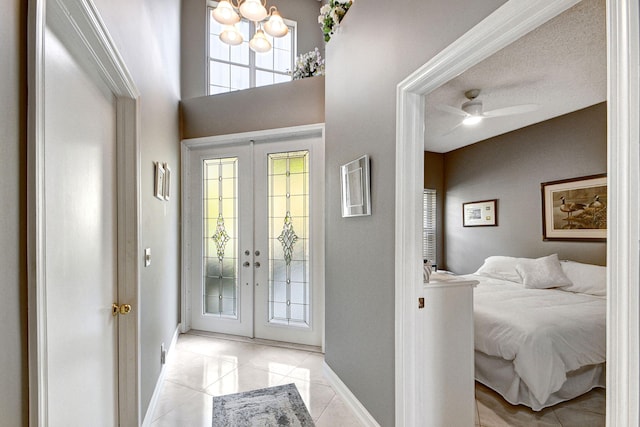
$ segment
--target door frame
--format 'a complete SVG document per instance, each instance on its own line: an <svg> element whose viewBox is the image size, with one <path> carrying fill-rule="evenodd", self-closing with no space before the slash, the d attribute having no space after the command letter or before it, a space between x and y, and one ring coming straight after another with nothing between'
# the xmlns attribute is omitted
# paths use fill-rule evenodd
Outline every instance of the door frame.
<svg viewBox="0 0 640 427"><path fill-rule="evenodd" d="M418 337L423 336L416 301L422 296L420 227L422 215L420 197L422 191L425 107L425 95L575 4L580 0L510 0L397 85L396 102L396 183L395 274L395 392L396 426L420 425L420 402L429 397L417 379L425 349ZM610 224L607 234L607 388L606 420L608 426L637 426L640 419L640 385L638 379L640 371L638 326L640 322L640 198L638 192L640 160L638 144L640 132L640 107L638 62L640 58L639 37L639 6L635 0L607 0L608 84L608 141L609 211Z"/></svg>
<svg viewBox="0 0 640 427"><path fill-rule="evenodd" d="M181 201L182 232L181 245L181 263L182 267L181 278L181 332L185 333L191 329L191 295L189 283L189 278L191 274L189 261L187 257L190 252L192 244L190 234L192 222L190 192L185 186L191 179L189 166L193 150L245 142L252 140L256 143L265 142L307 138L321 138L324 145L325 129L324 123L297 126L265 130L187 139L181 141L181 193L183 197ZM323 313L320 326L322 330L322 348L324 352L325 338L324 297L325 292L324 279L324 245L319 250L320 259L314 261L318 269L320 284L319 296ZM324 207L324 186L322 184L318 202ZM319 219L320 230L319 234L324 237L324 217Z"/></svg>
<svg viewBox="0 0 640 427"><path fill-rule="evenodd" d="M28 328L29 354L29 425L48 426L48 372L52 369L47 360L47 285L45 275L46 260L45 255L46 230L44 154L45 143L44 126L44 75L44 36L47 23L55 29L57 35L71 52L84 52L76 57L94 78L105 82L116 98L116 130L118 207L117 211L118 231L117 261L118 265L118 298L132 305L134 309L128 316L120 316L118 324L118 415L122 425L139 425L141 409L139 387L140 381L138 332L139 328L138 291L140 274L139 270L140 250L139 244L140 168L139 133L139 92L97 9L91 0L29 0L28 23L28 84L31 89L28 96L27 194Z"/></svg>

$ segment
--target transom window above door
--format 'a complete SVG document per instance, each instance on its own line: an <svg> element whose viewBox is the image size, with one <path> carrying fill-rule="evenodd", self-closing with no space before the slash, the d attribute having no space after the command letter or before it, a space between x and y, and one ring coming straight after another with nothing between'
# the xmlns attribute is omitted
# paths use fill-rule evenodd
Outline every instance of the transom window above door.
<svg viewBox="0 0 640 427"><path fill-rule="evenodd" d="M208 13L208 32L207 51L208 55L207 66L208 94L212 95L285 82L293 80L290 73L293 70L297 53L296 48L296 22L287 19L283 20L289 29L288 34L283 37L275 38L265 33L265 35L273 47L270 51L263 53L255 53L249 46L249 41L257 29L256 24L243 18L236 26L243 38L243 42L239 45L231 46L221 41L219 36L224 29L223 25L214 20L211 14L217 3L209 0L207 9Z"/></svg>

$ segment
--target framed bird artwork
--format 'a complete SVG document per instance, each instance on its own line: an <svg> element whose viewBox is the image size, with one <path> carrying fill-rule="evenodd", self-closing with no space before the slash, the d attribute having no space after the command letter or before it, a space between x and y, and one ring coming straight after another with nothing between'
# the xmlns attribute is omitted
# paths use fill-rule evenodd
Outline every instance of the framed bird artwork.
<svg viewBox="0 0 640 427"><path fill-rule="evenodd" d="M543 240L586 241L605 241L607 229L607 174L600 174L543 183L541 184L543 219Z"/></svg>

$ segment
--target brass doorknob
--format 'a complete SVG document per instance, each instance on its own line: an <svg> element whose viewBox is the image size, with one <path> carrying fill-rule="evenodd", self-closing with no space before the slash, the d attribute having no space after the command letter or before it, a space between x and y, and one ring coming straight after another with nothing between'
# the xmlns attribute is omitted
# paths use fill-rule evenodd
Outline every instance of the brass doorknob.
<svg viewBox="0 0 640 427"><path fill-rule="evenodd" d="M119 314L125 315L131 312L132 308L130 304L124 304L119 306L117 303L113 303L112 306L112 315L115 316Z"/></svg>

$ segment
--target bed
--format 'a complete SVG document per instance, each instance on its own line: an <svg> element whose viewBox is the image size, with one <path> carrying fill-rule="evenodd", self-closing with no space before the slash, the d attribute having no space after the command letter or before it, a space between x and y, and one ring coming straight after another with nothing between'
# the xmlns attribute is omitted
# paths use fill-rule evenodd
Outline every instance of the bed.
<svg viewBox="0 0 640 427"><path fill-rule="evenodd" d="M476 380L499 393L511 404L522 404L538 411L563 401L570 400L595 388L605 386L606 338L606 267L559 260L555 255L536 259L505 257L489 257L475 274L463 276L479 281L474 293L475 366Z"/></svg>

